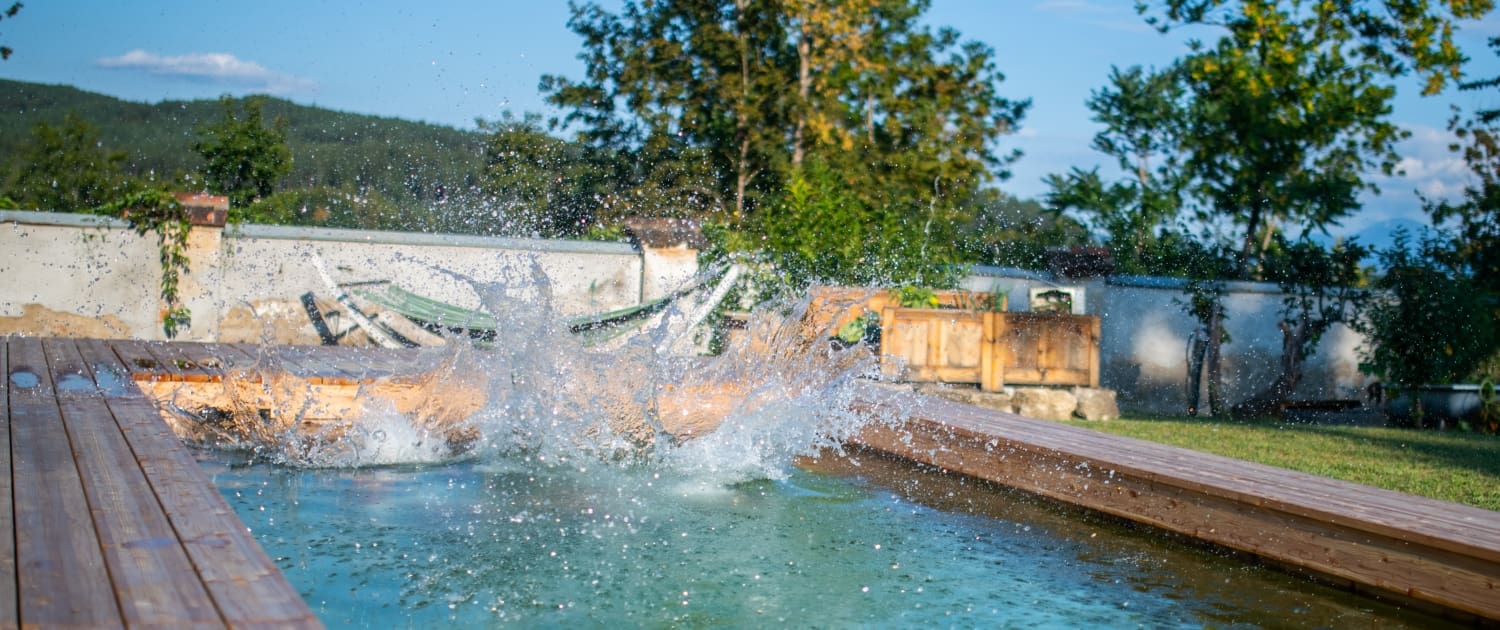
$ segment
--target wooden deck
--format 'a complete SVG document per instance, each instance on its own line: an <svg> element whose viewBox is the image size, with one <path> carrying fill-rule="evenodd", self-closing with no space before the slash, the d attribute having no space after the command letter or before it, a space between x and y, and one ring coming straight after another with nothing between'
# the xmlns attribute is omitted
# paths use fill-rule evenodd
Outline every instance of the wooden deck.
<svg viewBox="0 0 1500 630"><path fill-rule="evenodd" d="M1500 621L1500 513L1157 444L932 398L915 401L911 395L869 385L856 406L885 418L902 417L904 426L870 428L853 440L862 446L1239 550L1373 594L1458 612L1461 619Z"/></svg>
<svg viewBox="0 0 1500 630"><path fill-rule="evenodd" d="M218 379L220 366L255 360L243 347L61 339L5 338L0 340L0 401L4 401L3 466L11 473L0 477L9 500L0 505L0 622L0 627L316 628L322 625L243 525L192 456L133 380L139 378Z"/></svg>

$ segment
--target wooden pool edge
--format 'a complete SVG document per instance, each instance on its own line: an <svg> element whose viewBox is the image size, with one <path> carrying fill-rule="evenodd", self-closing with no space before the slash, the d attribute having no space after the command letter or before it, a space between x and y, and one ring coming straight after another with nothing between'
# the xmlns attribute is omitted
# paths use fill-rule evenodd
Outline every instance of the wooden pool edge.
<svg viewBox="0 0 1500 630"><path fill-rule="evenodd" d="M0 515L0 526L10 543L0 550L0 628L103 628L126 627L195 628L323 628L323 624L258 543L187 448L132 380L140 372L117 351L136 342L0 336L0 437L8 438L8 474L2 479L10 515Z"/></svg>
<svg viewBox="0 0 1500 630"><path fill-rule="evenodd" d="M871 385L860 388L853 408L884 420L848 440L852 445L976 478L1242 552L1378 597L1416 604L1457 620L1495 624L1500 618L1500 513L1098 432Z"/></svg>

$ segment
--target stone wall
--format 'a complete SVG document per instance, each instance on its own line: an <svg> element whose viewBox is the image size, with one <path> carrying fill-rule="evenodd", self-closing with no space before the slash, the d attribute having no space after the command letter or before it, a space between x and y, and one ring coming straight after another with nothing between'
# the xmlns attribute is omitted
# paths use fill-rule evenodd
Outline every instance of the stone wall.
<svg viewBox="0 0 1500 630"><path fill-rule="evenodd" d="M190 272L180 280L179 296L192 313L192 325L178 338L199 341L220 340L220 323L242 319L244 312L295 309L307 293L325 302L333 297L315 267L319 259L337 283L388 281L426 296L468 308L480 306L479 291L492 289L511 296L536 299L545 286L561 316L607 311L632 305L673 288L669 282L682 277L680 250L669 253L670 269L653 269L650 256L627 244L244 225L225 228L205 224L192 229L189 246ZM0 332L161 339L160 269L155 235L137 236L123 221L86 215L0 211Z"/></svg>
<svg viewBox="0 0 1500 630"><path fill-rule="evenodd" d="M1101 386L1116 391L1120 408L1133 413L1184 414L1187 408L1187 344L1198 325L1180 306L1185 282L1175 279L1119 276L1073 280L1022 270L980 267L964 280L965 289L1008 292L1011 312L1028 310L1026 297L1031 288L1060 286L1081 287L1085 297L1084 312L1101 317ZM1282 336L1278 327L1283 296L1276 285L1267 283L1233 282L1228 285L1226 330L1232 341L1222 347L1225 393L1228 404L1240 403L1273 381L1278 373ZM1310 400L1360 399L1371 379L1358 371L1361 336L1345 326L1337 325L1327 333L1306 365L1304 378L1294 398Z"/></svg>

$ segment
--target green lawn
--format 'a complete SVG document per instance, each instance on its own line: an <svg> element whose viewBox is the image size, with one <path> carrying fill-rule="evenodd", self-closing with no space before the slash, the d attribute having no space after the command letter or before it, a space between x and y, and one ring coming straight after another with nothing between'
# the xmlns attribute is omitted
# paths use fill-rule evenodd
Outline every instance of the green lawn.
<svg viewBox="0 0 1500 630"><path fill-rule="evenodd" d="M1452 432L1421 431L1412 429L1291 424L1272 421L1237 421L1177 418L1130 418L1105 422L1069 422L1073 425L1295 470L1500 511L1500 437Z"/></svg>

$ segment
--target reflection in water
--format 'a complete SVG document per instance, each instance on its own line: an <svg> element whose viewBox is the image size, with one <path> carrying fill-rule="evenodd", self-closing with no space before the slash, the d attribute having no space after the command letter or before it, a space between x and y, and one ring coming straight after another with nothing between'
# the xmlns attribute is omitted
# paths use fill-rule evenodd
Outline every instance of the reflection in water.
<svg viewBox="0 0 1500 630"><path fill-rule="evenodd" d="M203 451L201 457L230 502L329 627L448 626L778 626L1185 627L1432 627L1439 622L1213 554L1035 501L973 480L927 472L875 457L809 460L779 481L761 480L724 486L654 465L588 467L546 464L526 456L418 467L307 470L244 463L243 456Z"/></svg>

